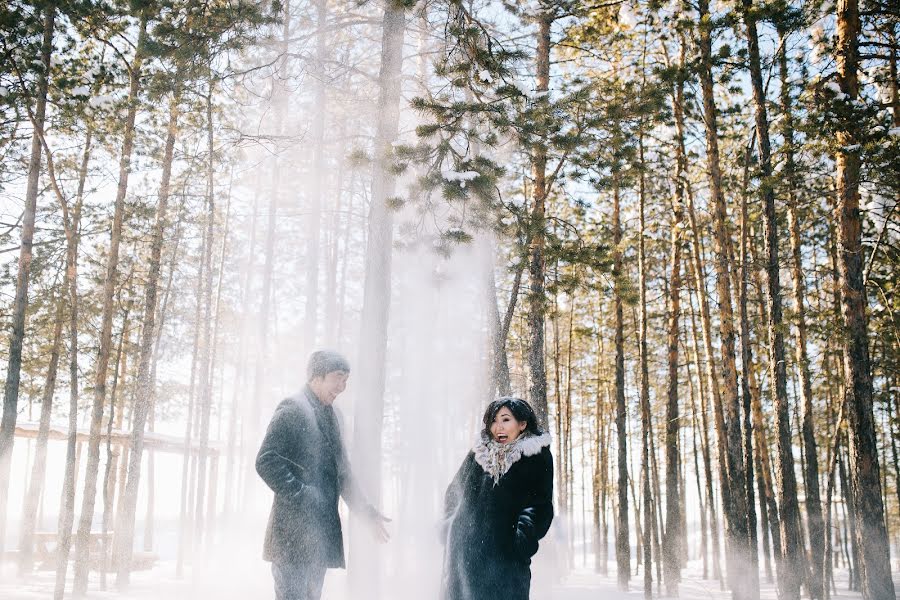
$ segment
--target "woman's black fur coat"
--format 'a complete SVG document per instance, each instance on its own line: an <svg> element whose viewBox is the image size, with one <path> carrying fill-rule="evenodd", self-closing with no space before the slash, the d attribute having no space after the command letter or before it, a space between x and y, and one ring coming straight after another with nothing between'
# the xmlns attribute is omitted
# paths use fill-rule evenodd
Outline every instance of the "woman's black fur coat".
<svg viewBox="0 0 900 600"><path fill-rule="evenodd" d="M485 440L470 451L446 492L444 530L446 543L442 582L441 600L525 600L529 598L531 557L537 552L539 540L547 533L553 517L553 468L549 434L516 440L522 452L497 482L488 472Z"/></svg>

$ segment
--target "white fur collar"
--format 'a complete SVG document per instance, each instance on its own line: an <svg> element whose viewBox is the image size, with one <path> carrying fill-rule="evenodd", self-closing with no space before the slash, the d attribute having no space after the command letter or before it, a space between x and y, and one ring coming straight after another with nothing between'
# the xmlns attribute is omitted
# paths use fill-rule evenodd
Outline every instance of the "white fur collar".
<svg viewBox="0 0 900 600"><path fill-rule="evenodd" d="M501 444L491 439L483 434L479 442L473 448L475 461L482 467L485 472L492 476L495 486L500 478L507 473L511 466L523 457L538 455L544 447L550 447L551 439L549 432L538 436L527 434L508 444Z"/></svg>

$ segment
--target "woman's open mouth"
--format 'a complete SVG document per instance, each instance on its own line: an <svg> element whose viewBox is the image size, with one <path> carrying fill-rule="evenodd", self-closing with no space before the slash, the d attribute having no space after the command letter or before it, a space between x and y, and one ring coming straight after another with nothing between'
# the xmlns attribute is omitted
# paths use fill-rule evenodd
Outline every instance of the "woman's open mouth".
<svg viewBox="0 0 900 600"><path fill-rule="evenodd" d="M506 443L508 440L508 435L506 434L498 434L496 440L500 443Z"/></svg>

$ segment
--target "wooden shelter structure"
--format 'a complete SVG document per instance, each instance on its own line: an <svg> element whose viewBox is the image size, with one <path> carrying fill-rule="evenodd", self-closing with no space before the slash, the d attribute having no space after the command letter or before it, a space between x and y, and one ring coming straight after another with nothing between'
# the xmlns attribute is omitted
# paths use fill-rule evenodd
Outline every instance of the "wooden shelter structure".
<svg viewBox="0 0 900 600"><path fill-rule="evenodd" d="M126 481L128 458L132 443L132 432L121 429L110 429L101 433L101 446L109 445L113 465L107 482L101 477L101 485L107 485L109 511L107 526L116 522L116 512L120 510ZM199 461L202 455L200 440L145 431L143 449L151 462L155 453L173 454ZM153 492L154 478L152 466L142 477L141 485L151 485L148 499L146 517L147 524L143 552L134 553L131 565L132 569L151 568L157 559L153 551L152 536L154 508ZM105 573L115 566L110 563L115 532L105 526L103 532L91 532L91 568ZM35 531L33 537L33 556L38 567L55 568L55 557L58 535L57 531ZM206 445L205 456L209 460L208 497L209 517L205 521L207 528L213 525L215 513L218 469L221 450L219 443L211 441ZM40 426L37 422L20 422L16 424L15 437L21 439L38 439ZM75 435L79 450L76 455L76 474L81 454L80 448L90 440L90 431L79 427ZM48 431L48 439L62 441L68 440L67 428L56 427L51 424ZM182 490L182 494L189 494L196 482L191 478L182 478L190 489ZM185 543L180 535L179 544ZM188 510L194 507L188 503Z"/></svg>

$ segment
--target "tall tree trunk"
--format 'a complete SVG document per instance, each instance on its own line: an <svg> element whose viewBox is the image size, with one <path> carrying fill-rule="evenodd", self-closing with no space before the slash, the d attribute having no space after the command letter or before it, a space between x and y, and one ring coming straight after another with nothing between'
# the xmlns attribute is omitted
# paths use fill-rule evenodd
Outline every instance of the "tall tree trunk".
<svg viewBox="0 0 900 600"><path fill-rule="evenodd" d="M37 522L38 504L44 488L47 452L51 414L62 345L62 335L66 317L65 288L58 299L49 363L43 389L38 433L30 480L23 509L19 569L22 574L31 572L33 565L33 540Z"/></svg>
<svg viewBox="0 0 900 600"><path fill-rule="evenodd" d="M129 583L135 521L141 470L145 426L155 392L155 383L151 378L151 363L156 330L157 299L163 241L165 233L174 149L178 127L180 92L176 89L170 102L169 117L155 221L152 233L147 282L145 286L140 352L138 361L137 385L132 420L131 451L129 456L128 473L124 497L124 509L119 513L116 525L116 585L122 587Z"/></svg>
<svg viewBox="0 0 900 600"><path fill-rule="evenodd" d="M652 541L652 554L656 569L657 594L661 594L662 586L662 558L661 539L665 526L663 519L663 512L660 476L657 458L656 437L653 433L654 431L653 418L651 413L650 421L649 452L650 450L651 479L653 500Z"/></svg>
<svg viewBox="0 0 900 600"><path fill-rule="evenodd" d="M770 548L774 547L781 548L777 519L770 520L770 514L775 515L777 511L777 506L768 476L769 466L767 439L763 428L759 385L756 379L756 366L753 361L747 313L748 289L750 282L750 270L748 266L749 222L746 205L746 185L742 203L741 234L741 280L740 287L742 351L746 365L742 365L742 376L744 383L741 394L749 394L744 400L746 436L754 435L756 446L754 450L752 441L747 441L747 446L753 452L752 459L755 466L761 525L765 574L767 582L774 582ZM780 550L776 554L776 561L781 561Z"/></svg>
<svg viewBox="0 0 900 600"><path fill-rule="evenodd" d="M206 100L207 138L207 184L205 228L207 241L202 259L206 267L203 291L202 341L200 358L199 389L200 407L198 465L195 502L195 533L198 544L203 541L205 522L204 506L206 498L207 478L207 464L209 456L209 443L213 379L214 343L212 327L213 315L213 275L212 250L214 245L216 208L215 195L215 155L212 101L215 87L215 83L210 73L209 92Z"/></svg>
<svg viewBox="0 0 900 600"><path fill-rule="evenodd" d="M839 118L836 139L837 150L835 157L837 200L835 218L838 223L840 280L842 292L842 310L844 318L844 370L847 387L850 452L852 482L858 504L856 512L857 532L862 560L862 591L865 599L894 598L894 593L882 498L878 452L873 411L873 390L868 343L865 284L863 278L863 252L861 247L862 219L859 203L860 157L858 151L847 150L862 139L861 123L849 113ZM858 0L839 0L837 4L837 37L835 49L837 68L837 80L842 92L853 102L859 95L858 74L860 21Z"/></svg>
<svg viewBox="0 0 900 600"><path fill-rule="evenodd" d="M708 292L706 285L706 274L703 265L703 249L701 245L701 238L691 188L688 182L687 187L688 208L687 212L691 230L691 275L698 296L706 373L706 377L713 409L713 423L716 437L719 442L716 446L718 462L718 474L723 508L726 513L726 525L728 507L730 503L730 491L727 467L726 445L720 441L726 437L724 413L722 405L720 378L716 373L712 336L712 323ZM715 551L714 569L716 578L722 579L719 553ZM701 398L704 404L707 400L707 395L702 392L702 381L701 384ZM708 427L704 425L704 436L708 436ZM718 546L718 541L713 539L714 546ZM681 139L682 152L686 153ZM710 448L707 439L704 447ZM706 419L706 410L704 406L704 419ZM719 530L716 523L714 530Z"/></svg>
<svg viewBox="0 0 900 600"><path fill-rule="evenodd" d="M850 481L847 471L847 461L843 454L838 455L838 467L841 484L843 516L845 556L849 572L848 590L857 591L861 590L862 578L860 571L864 568L861 562L856 512L858 508L854 488Z"/></svg>
<svg viewBox="0 0 900 600"><path fill-rule="evenodd" d="M3 411L0 421L0 556L4 555L4 543L6 535L6 518L12 451L14 442L25 326L36 212L39 181L42 161L42 139L45 120L56 11L55 5L51 3L46 6L43 22L43 34L40 59L41 69L38 76L31 145L28 170L15 293L12 310L8 365L4 390Z"/></svg>
<svg viewBox="0 0 900 600"><path fill-rule="evenodd" d="M179 529L179 538L176 559L176 577L182 577L184 563L187 553L192 550L193 539L190 524L192 517L193 499L195 488L192 484L195 480L194 475L196 460L193 450L193 442L196 436L197 422L197 399L195 394L196 388L200 340L201 318L203 307L203 285L206 278L206 262L201 259L198 267L194 290L195 305L194 310L194 321L195 325L192 338L192 353L189 380L188 401L186 416L185 431L182 448L182 464L180 494ZM204 226L201 238L200 255L205 256L206 245L212 243L207 237L207 230Z"/></svg>
<svg viewBox="0 0 900 600"><path fill-rule="evenodd" d="M221 365L219 369L220 381L225 382L226 351L220 348L220 325L222 317L222 303L223 288L225 281L225 265L229 250L229 241L231 222L231 209L233 181L233 166L232 166L225 198L224 218L221 230L221 244L217 267L216 290L214 295L212 329L211 338L210 385L212 389L218 359L221 355ZM220 454L216 452L211 454L210 477L208 488L207 517L205 524L206 531L211 534L217 531L217 479ZM218 419L217 424L216 439L221 440L223 436L222 425L222 417L225 411L224 391L220 386L218 403L216 410ZM207 546L213 542L207 540Z"/></svg>
<svg viewBox="0 0 900 600"><path fill-rule="evenodd" d="M892 460L894 469L895 481L895 493L897 496L897 508L900 512L900 451L898 448L897 442L900 437L900 432L895 431L894 423L900 423L900 411L896 410L900 407L900 400L895 393L893 395L893 403L889 394L887 400L887 414L889 434L891 442ZM890 384L889 389L894 389L897 385L896 373L893 380Z"/></svg>
<svg viewBox="0 0 900 600"><path fill-rule="evenodd" d="M325 184L325 128L327 111L326 106L326 81L325 64L328 52L327 39L327 31L328 9L326 0L315 0L316 26L316 50L313 70L315 83L313 117L310 142L313 147L313 158L312 189L310 197L310 214L307 241L308 245L306 258L307 268L305 318L304 323L305 335L304 344L311 350L317 343L319 262L321 238L321 227L322 200Z"/></svg>
<svg viewBox="0 0 900 600"><path fill-rule="evenodd" d="M784 344L777 220L768 121L756 21L751 0L742 0L743 14L748 41L750 76L754 99L756 134L760 162L761 178L760 183L765 231L767 289L766 300L768 319L767 325L769 342L769 372L776 419L778 458L777 479L779 483L780 527L783 557L779 574L779 587L782 598L799 600L804 564L804 551L800 526L800 516L793 457L789 408L787 393L787 377Z"/></svg>
<svg viewBox="0 0 900 600"><path fill-rule="evenodd" d="M652 567L651 532L653 528L654 513L650 479L650 439L652 435L650 419L650 399L647 336L646 266L645 243L645 183L642 171L639 181L639 235L638 250L639 286L639 356L642 458L643 534L644 572L644 597L649 600L652 596ZM642 166L644 161L642 135L639 134L639 156Z"/></svg>
<svg viewBox="0 0 900 600"><path fill-rule="evenodd" d="M118 447L113 448L112 433L114 429L121 429L125 404L125 393L119 394L119 381L125 382L127 370L127 354L123 355L126 346L130 345L129 317L133 308L133 300L129 298L122 316L122 324L113 367L113 379L110 388L109 416L107 420L106 439L105 443L106 457L102 488L103 507L101 524L102 550L100 589L105 591L107 587L107 575L110 565L109 536L111 521L114 516L114 506L119 463L121 458L124 471L127 453L127 449ZM124 292L124 288L119 295L119 303ZM128 282L132 278L129 273ZM125 473L121 475L124 480Z"/></svg>
<svg viewBox="0 0 900 600"><path fill-rule="evenodd" d="M507 355L506 342L511 321L510 308L514 311L525 263L521 262L517 265L509 304L502 320L497 303L497 289L494 268L495 249L493 237L484 235L484 248L486 283L486 300L488 304L488 316L492 345L491 351L492 363L491 371L492 387L492 393L502 396L508 396L512 393L509 367Z"/></svg>
<svg viewBox="0 0 900 600"><path fill-rule="evenodd" d="M567 529L570 515L568 497L567 477L568 473L567 463L568 459L567 446L568 437L566 427L564 398L561 391L560 354L559 313L558 294L553 294L552 299L553 304L551 313L553 350L552 354L553 392L554 404L556 408L556 450L557 464L555 470L556 478L557 504L560 520L565 520ZM566 543L564 550L565 560L564 564L566 569L571 568L570 561L571 554L569 544L572 536L567 536ZM558 285L558 260L553 269L554 278L553 285Z"/></svg>
<svg viewBox="0 0 900 600"><path fill-rule="evenodd" d="M697 376L700 402L701 449L703 457L707 497L707 507L709 514L709 528L711 539L712 562L714 578L722 581L721 558L717 505L714 493L714 485L708 423L707 396L700 367L695 312L693 308L693 299L689 288L689 294L691 309L691 321L693 358L698 370ZM696 282L696 263L693 269ZM698 290L698 294L703 294L703 290Z"/></svg>
<svg viewBox="0 0 900 600"><path fill-rule="evenodd" d="M140 28L135 55L129 69L129 86L128 109L124 126L124 133L114 214L103 293L102 319L94 385L94 395L82 509L75 541L74 593L79 596L86 594L90 559L90 531L93 518L100 453L100 431L106 394L107 372L110 355L114 307L113 300L118 278L119 247L123 228L125 197L127 193L135 131L135 121L139 100L141 70L144 57L147 26L147 15L142 12L140 19Z"/></svg>
<svg viewBox="0 0 900 600"><path fill-rule="evenodd" d="M601 480L600 506L601 516L600 521L601 573L607 576L608 572L609 534L608 512L607 507L609 503L609 454L608 450L611 437L611 428L608 424L604 426L603 438L603 445L601 449L600 474ZM605 403L610 405L608 383L604 392Z"/></svg>
<svg viewBox="0 0 900 600"><path fill-rule="evenodd" d="M354 170L351 174L349 187L348 198L347 218L343 233L342 245L344 250L344 255L341 263L340 284L337 293L337 315L338 321L335 335L335 339L338 343L344 338L344 326L346 318L345 310L347 291L347 271L351 256L350 243L351 235L354 231L353 222L355 203L356 198L354 192L356 182L358 178ZM361 235L365 238L365 232ZM365 204L364 199L361 204Z"/></svg>
<svg viewBox="0 0 900 600"><path fill-rule="evenodd" d="M597 573L602 573L600 539L600 525L601 519L600 510L600 478L601 440L600 436L601 418L600 412L601 408L601 403L599 399L599 383L595 394L594 417L589 434L590 445L589 450L591 462L591 510L592 524L591 547L593 551L593 570ZM588 563L586 557L584 563L586 567Z"/></svg>
<svg viewBox="0 0 900 600"><path fill-rule="evenodd" d="M707 506L703 500L704 494L703 485L701 482L701 472L698 455L702 454L702 450L698 450L697 432L699 428L697 417L696 396L695 387L691 381L690 366L688 362L688 381L691 382L690 388L691 392L690 398L691 402L692 428L692 440L694 464L698 497L701 529L700 534L700 551L703 567L702 578L706 580L709 576L708 530L707 515ZM703 376L698 373L698 379Z"/></svg>
<svg viewBox="0 0 900 600"><path fill-rule="evenodd" d="M540 141L534 147L532 157L533 203L530 226L531 258L529 270L530 284L528 299L528 324L529 330L528 369L530 377L529 399L543 428L548 425L547 388L544 351L545 287L545 264L544 249L545 241L547 186L546 176L547 146ZM546 94L549 88L551 32L553 18L550 13L541 13L537 18L536 93L542 95L538 102L542 104L549 103Z"/></svg>
<svg viewBox="0 0 900 600"><path fill-rule="evenodd" d="M787 181L788 219L791 246L795 332L795 360L801 378L800 399L803 409L802 431L806 458L806 487L805 491L810 552L811 578L807 585L811 598L822 598L827 584L823 579L825 531L823 526L819 482L818 454L813 425L813 409L810 364L807 349L807 338L805 286L802 259L802 247L800 233L800 220L795 187L797 183L795 170L793 110L786 49L787 33L781 31L782 51L778 53L779 72L781 83L782 134L784 139L784 163L783 172Z"/></svg>
<svg viewBox="0 0 900 600"><path fill-rule="evenodd" d="M332 211L329 228L330 234L329 246L328 267L326 278L326 302L324 320L324 343L330 347L338 347L340 342L337 338L338 314L338 266L346 261L347 248L341 244L342 233L349 224L350 218L345 200L345 181L347 148L341 144L337 152L339 157L334 188L335 200L335 206ZM338 130L338 137L342 140L346 138L346 125L342 123ZM352 190L347 195L352 195Z"/></svg>
<svg viewBox="0 0 900 600"><path fill-rule="evenodd" d="M832 536L831 532L832 524L832 501L835 482L835 474L839 457L841 438L843 434L842 424L845 414L846 403L842 403L830 447L831 453L831 459L828 466L827 477L824 522L825 537L824 542L823 565L824 578L823 583L823 599L829 600L831 588L830 583L833 568L832 555Z"/></svg>
<svg viewBox="0 0 900 600"><path fill-rule="evenodd" d="M406 19L405 6L397 0L386 0L384 9L377 109L378 119L375 141L375 155L365 261L365 277L359 352L359 383L357 389L362 391L355 404L355 422L359 425L354 428L353 462L362 487L376 504L381 496L380 465L386 370L387 330L390 309L393 218L386 201L394 194L396 180L391 168L391 147L399 132L400 92ZM368 535L357 518L351 524L351 588L354 596L380 597L380 578L377 558Z"/></svg>
<svg viewBox="0 0 900 600"><path fill-rule="evenodd" d="M756 452L759 457L760 467L759 476L763 483L765 500L767 507L768 523L776 564L776 569L780 568L777 563L782 559L782 547L779 526L780 520L778 506L771 475L772 470L769 450L767 429L765 424L762 407L761 394L755 371L751 371L751 408L756 445Z"/></svg>
<svg viewBox="0 0 900 600"><path fill-rule="evenodd" d="M762 470L761 461L759 457L759 449L755 447L753 457L756 474L757 493L759 504L759 515L760 527L762 535L762 549L765 575L767 583L772 583L774 579L772 560L772 545L770 536L769 519L769 514L766 493L766 488L762 474ZM751 416L752 414L752 398L751 400Z"/></svg>
<svg viewBox="0 0 900 600"><path fill-rule="evenodd" d="M183 202L175 220L173 236L171 242L172 248L168 275L161 301L158 305L153 346L152 357L149 379L155 386L157 369L160 356L160 346L163 330L165 326L168 305L175 273L177 268L182 237ZM148 490L143 546L145 552L151 552L154 546L154 534L155 526L154 522L155 490L155 453L150 449L148 456L147 486ZM154 392L150 397L150 403L147 426L150 433L155 432L156 410L156 396L154 387Z"/></svg>
<svg viewBox="0 0 900 600"><path fill-rule="evenodd" d="M90 128L86 134L75 204L71 213L64 199L59 197L63 218L66 241L66 275L64 281L68 304L69 370L69 407L66 457L58 520L58 534L56 575L54 589L54 600L61 600L65 592L65 584L72 539L78 468L77 430L79 389L78 382L78 309L77 264L80 218L91 150L92 133Z"/></svg>
<svg viewBox="0 0 900 600"><path fill-rule="evenodd" d="M620 280L623 276L623 269L621 248L622 238L622 230L620 212L620 197L618 171L613 171L613 198L614 202L612 218L613 232L613 263L615 339L615 372L616 422L618 456L617 464L618 468L618 504L616 538L617 578L619 589L623 591L628 589L630 577L630 549L628 515L628 474L626 432L627 411L625 397L624 336L623 309Z"/></svg>
<svg viewBox="0 0 900 600"><path fill-rule="evenodd" d="M151 449L148 453L147 478L146 477L147 486L147 500L146 504L145 517L143 541L143 550L150 553L154 547L154 535L156 530L155 515L155 500L156 496L155 477L156 472L155 467L155 455ZM155 408L155 402L152 402L149 411L151 416L148 420L148 431L153 433L155 429L155 420L153 415ZM155 381L155 368L152 370L151 381Z"/></svg>
<svg viewBox="0 0 900 600"><path fill-rule="evenodd" d="M888 34L891 46L889 59L890 89L892 109L892 122L895 127L900 127L900 84L898 84L898 51L896 30L890 27Z"/></svg>
<svg viewBox="0 0 900 600"><path fill-rule="evenodd" d="M250 403L250 414L248 419L245 438L248 442L245 446L246 472L244 476L248 482L257 478L253 458L257 445L261 439L261 400L266 397L270 318L272 295L272 278L274 268L278 210L281 193L281 160L277 155L273 157L267 217L258 331L256 339L256 359L254 372L253 397L256 401ZM284 0L283 5L283 21L278 46L278 70L284 75L279 79L273 79L270 104L273 112L271 136L280 143L283 133L284 121L289 92L285 86L289 58L288 49L292 24L290 0ZM245 508L252 504L254 486L245 485L242 503Z"/></svg>
<svg viewBox="0 0 900 600"><path fill-rule="evenodd" d="M688 442L687 438L689 434L682 419L679 426L679 446L680 454L683 458L679 466L680 498L679 502L681 522L680 524L681 538L680 542L682 550L682 554L680 560L680 566L682 569L686 567L691 557L691 546L688 541L686 532L688 531L687 511L688 465L684 452L688 446ZM699 510L702 514L704 510L702 496L697 499L699 506Z"/></svg>
<svg viewBox="0 0 900 600"><path fill-rule="evenodd" d="M839 526L834 529L839 550L836 557L843 560L843 564L849 571L849 589L859 589L859 576L857 566L859 562L857 539L855 535L856 523L853 513L855 507L850 500L852 493L848 493L845 462L842 456L841 444L837 441L834 447L836 454L833 458L837 463L837 470L841 486L841 494L844 500L841 504L843 515ZM842 331L843 321L842 308L843 304L838 253L838 224L835 219L829 219L827 223L828 229L828 248L830 273L831 307L832 326L838 331ZM830 341L831 350L830 354L836 397L840 399L841 411L845 420L849 411L845 375L842 368L844 343L839 338ZM849 513L851 530L855 533L851 536L847 535ZM835 428L840 430L842 420L838 419Z"/></svg>
<svg viewBox="0 0 900 600"><path fill-rule="evenodd" d="M575 525L574 506L574 468L573 435L572 428L573 422L572 399L572 358L574 323L574 316L577 306L573 290L569 297L569 306L570 304L567 343L566 372L566 385L564 398L565 438L565 477L564 482L566 494L566 515L568 519L567 528L570 533L569 540L569 569L574 566ZM558 283L559 266L557 261L555 269L555 277Z"/></svg>
<svg viewBox="0 0 900 600"><path fill-rule="evenodd" d="M759 382L759 366L750 360L750 378L751 408L756 442L761 464L760 476L763 480L768 507L769 524L771 539L776 560L776 569L780 571L785 568L782 564L783 556L781 532L781 521L773 478L773 469L770 457L769 440L766 423L763 419L761 389ZM756 301L761 322L768 322L768 311L764 298L764 287L759 268L753 271L754 287L758 293ZM749 233L750 239L748 246L750 264L763 265L757 253L752 226ZM764 328L762 332L762 341L768 348L771 339L768 330Z"/></svg>
<svg viewBox="0 0 900 600"><path fill-rule="evenodd" d="M680 476L681 452L679 445L679 435L681 426L678 390L678 346L680 295L680 218L676 216L676 225L673 229L672 237L669 315L668 348L668 370L665 438L666 442L666 510L663 549L664 578L667 595L677 596L682 562L686 548L684 532L682 528L682 509L681 500L683 483Z"/></svg>
<svg viewBox="0 0 900 600"><path fill-rule="evenodd" d="M597 346L595 378L596 382L595 399L595 423L592 447L592 453L595 457L593 483L593 487L594 557L594 571L606 575L606 550L603 529L605 525L605 489L606 479L604 475L606 452L605 440L606 420L605 406L602 393L604 345L602 328L597 332ZM601 315L599 309L596 314Z"/></svg>
<svg viewBox="0 0 900 600"><path fill-rule="evenodd" d="M747 238L749 229L747 203L747 199L749 183L750 149L746 150L744 170L744 178L741 195L740 240L740 276L738 285L741 350L741 395L743 414L743 426L748 525L750 540L751 566L751 575L754 579L755 590L759 587L758 574L759 570L757 524L755 504L752 432L751 420L752 402L750 387L752 364L752 355L749 320L747 310L747 297L749 278Z"/></svg>
<svg viewBox="0 0 900 600"><path fill-rule="evenodd" d="M698 6L700 22L699 40L701 59L700 72L707 145L706 149L713 214L714 241L717 290L720 309L720 328L724 394L722 400L725 423L725 436L719 439L720 446L724 447L727 460L727 476L722 488L728 487L728 496L724 502L728 526L727 565L729 582L733 595L737 600L758 597L758 585L754 583L756 579L746 566L751 561L739 402L738 398L734 322L729 264L730 235L720 167L718 143L717 112L714 100L714 87L712 66L712 25L708 0L701 0Z"/></svg>
<svg viewBox="0 0 900 600"><path fill-rule="evenodd" d="M644 537L642 523L643 508L642 505L642 495L635 490L635 479L641 480L642 474L640 470L640 465L633 472L637 471L635 476L629 478L629 485L632 501L637 508L634 512L634 524L637 544L636 555L636 565L635 576L642 567L644 563L643 558L643 545ZM635 433L629 429L629 435ZM638 490L642 490L642 486L638 485ZM648 569L650 567L648 562Z"/></svg>
<svg viewBox="0 0 900 600"><path fill-rule="evenodd" d="M585 472L587 471L588 466L585 447L590 436L589 435L586 410L580 411L580 449L581 469L579 469L580 481L581 508L582 520L582 565L586 567L588 562L587 556L589 543L587 532L587 524L588 516ZM580 391L581 397L587 397L587 386L583 383Z"/></svg>
<svg viewBox="0 0 900 600"><path fill-rule="evenodd" d="M250 234L248 260L240 290L240 314L244 316L239 332L239 352L235 367L235 382L229 417L229 424L226 448L227 458L225 488L225 510L229 517L234 516L239 506L240 490L240 469L241 461L237 454L238 434L238 413L241 412L240 391L247 378L248 356L246 341L248 337L248 324L250 312L250 290L255 270L253 260L256 255L257 235L257 223L259 208L259 189L257 184L253 200L252 214L249 228Z"/></svg>
<svg viewBox="0 0 900 600"><path fill-rule="evenodd" d="M688 168L680 143L676 148L675 195L672 202L673 219L671 231L667 345L667 361L668 365L666 415L666 520L663 547L664 577L667 595L677 596L680 577L684 533L681 529L681 483L679 479L680 455L678 440L680 425L678 386L679 334L681 279L681 253L684 210L684 180ZM684 133L683 94L684 84L680 77L673 92L673 109L678 139L683 141ZM680 64L684 64L685 48L682 43Z"/></svg>

